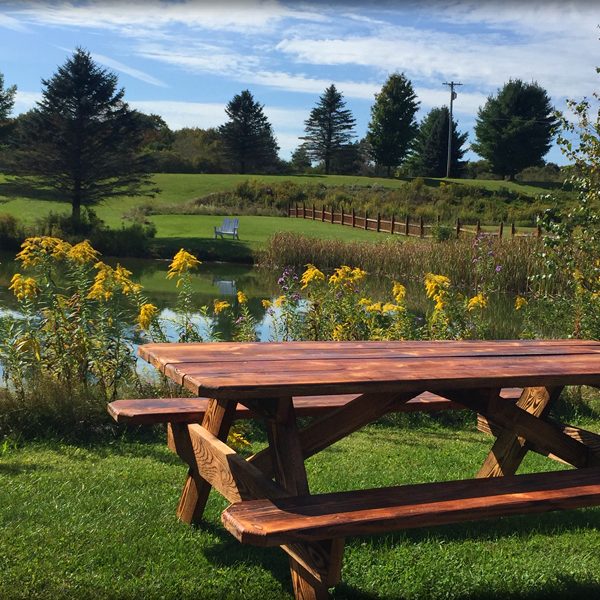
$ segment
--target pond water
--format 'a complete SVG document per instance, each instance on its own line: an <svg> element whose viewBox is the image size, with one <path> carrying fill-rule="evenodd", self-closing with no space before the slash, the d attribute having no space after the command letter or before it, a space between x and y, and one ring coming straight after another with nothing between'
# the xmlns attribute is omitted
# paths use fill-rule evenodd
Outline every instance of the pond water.
<svg viewBox="0 0 600 600"><path fill-rule="evenodd" d="M281 273L268 269L228 263L203 263L192 277L196 306L211 305L215 299L231 299L241 290L248 296L250 309L259 324L258 333L260 341L268 341L271 336L271 319L261 304L262 299L273 299L279 295L277 280ZM175 304L177 293L174 281L166 279L169 261L146 259L118 259L120 263L133 273L132 278L143 286L145 295L160 309L163 316L169 316L170 310ZM517 338L520 328L518 316L513 309L514 297L498 294L491 298L487 313L492 325L492 338ZM0 254L0 314L18 310L18 304L8 288L13 274L21 269L12 255ZM399 273L397 279L406 285L408 307L418 317L422 318L431 304L427 299L421 282L406 282ZM369 295L375 299L390 299L391 278L370 276L366 283ZM231 339L231 332L225 322L218 324L222 339ZM106 263L116 264L117 260L106 259Z"/></svg>

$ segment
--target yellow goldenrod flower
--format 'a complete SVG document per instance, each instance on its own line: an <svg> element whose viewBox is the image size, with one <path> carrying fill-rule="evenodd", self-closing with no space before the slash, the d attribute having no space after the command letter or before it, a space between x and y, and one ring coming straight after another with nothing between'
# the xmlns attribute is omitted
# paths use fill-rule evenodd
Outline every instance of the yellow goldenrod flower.
<svg viewBox="0 0 600 600"><path fill-rule="evenodd" d="M94 300L102 300L107 301L111 299L113 295L114 281L114 271L112 268L101 261L96 263L95 267L98 271L95 277L87 297Z"/></svg>
<svg viewBox="0 0 600 600"><path fill-rule="evenodd" d="M152 321L158 312L158 310L156 306L150 303L146 303L141 306L140 311L138 318L138 323L141 329L146 330L148 329Z"/></svg>
<svg viewBox="0 0 600 600"><path fill-rule="evenodd" d="M396 302L401 303L405 299L406 293L406 289L403 285L398 282L394 281L393 283L392 294Z"/></svg>
<svg viewBox="0 0 600 600"><path fill-rule="evenodd" d="M285 295L281 295L274 301L274 305L279 308L282 306L286 299Z"/></svg>
<svg viewBox="0 0 600 600"><path fill-rule="evenodd" d="M361 306L368 306L372 304L372 300L368 298L364 297L358 301L358 304Z"/></svg>
<svg viewBox="0 0 600 600"><path fill-rule="evenodd" d="M307 267L301 278L302 289L304 289L313 281L321 281L325 279L325 275L317 268L311 264L307 264L306 267Z"/></svg>
<svg viewBox="0 0 600 600"><path fill-rule="evenodd" d="M346 324L336 324L333 329L332 334L332 336L333 340L337 341L341 341L345 339Z"/></svg>
<svg viewBox="0 0 600 600"><path fill-rule="evenodd" d="M271 308L272 304L272 302L271 301L267 299L264 299L260 302L262 302L262 306L266 309L267 309Z"/></svg>
<svg viewBox="0 0 600 600"><path fill-rule="evenodd" d="M182 248L175 255L169 267L167 278L169 279L180 276L201 264L201 262L193 255L189 253Z"/></svg>
<svg viewBox="0 0 600 600"><path fill-rule="evenodd" d="M11 280L11 284L9 288L14 294L19 301L33 298L38 294L39 290L36 281L31 277L24 277L19 273L15 273Z"/></svg>
<svg viewBox="0 0 600 600"><path fill-rule="evenodd" d="M75 262L82 264L97 262L100 255L100 253L93 248L87 240L86 240L74 245L67 250L67 257Z"/></svg>
<svg viewBox="0 0 600 600"><path fill-rule="evenodd" d="M46 236L29 237L21 244L21 251L17 254L16 259L22 262L24 267L29 267L34 266L40 263L44 256L50 256L56 260L61 260L66 257L71 247L69 243L57 238Z"/></svg>
<svg viewBox="0 0 600 600"><path fill-rule="evenodd" d="M237 294L237 299L239 304L246 304L248 300L248 299L246 295L243 291L238 291Z"/></svg>
<svg viewBox="0 0 600 600"><path fill-rule="evenodd" d="M115 281L119 284L124 295L135 294L139 293L142 290L142 285L132 282L130 278L131 272L119 264L118 263L113 273Z"/></svg>
<svg viewBox="0 0 600 600"><path fill-rule="evenodd" d="M467 304L467 310L472 311L478 308L486 308L488 304L488 300L486 296L481 292L470 298Z"/></svg>
<svg viewBox="0 0 600 600"><path fill-rule="evenodd" d="M425 275L425 288L427 297L434 300L435 304L434 308L437 312L443 310L446 304L446 300L448 295L448 290L450 286L450 279L446 276L429 273Z"/></svg>
<svg viewBox="0 0 600 600"><path fill-rule="evenodd" d="M381 313L382 309L382 302L377 302L369 305L365 307L367 312L374 312Z"/></svg>
<svg viewBox="0 0 600 600"><path fill-rule="evenodd" d="M217 316L219 314L231 306L229 302L225 301L214 300L214 312Z"/></svg>
<svg viewBox="0 0 600 600"><path fill-rule="evenodd" d="M365 277L367 272L357 267L356 268L352 268L346 265L343 265L335 270L333 274L329 278L329 283L335 285L339 285L341 284L349 287L357 283Z"/></svg>
<svg viewBox="0 0 600 600"><path fill-rule="evenodd" d="M528 303L527 299L521 296L517 296L515 300L515 310L520 310L525 307Z"/></svg>
<svg viewBox="0 0 600 600"><path fill-rule="evenodd" d="M398 311L402 308L401 307L395 304L391 303L386 303L382 306L381 311L384 312L393 312Z"/></svg>

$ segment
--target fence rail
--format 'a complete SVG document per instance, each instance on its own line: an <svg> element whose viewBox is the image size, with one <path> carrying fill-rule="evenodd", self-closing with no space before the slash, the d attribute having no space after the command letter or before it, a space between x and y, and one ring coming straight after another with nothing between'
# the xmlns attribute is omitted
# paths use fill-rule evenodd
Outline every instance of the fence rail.
<svg viewBox="0 0 600 600"><path fill-rule="evenodd" d="M425 223L423 217L411 217L407 215L398 219L393 215L389 217L381 216L378 212L375 216L371 216L366 212L358 214L352 208L350 212L344 212L343 206L338 213L331 206L328 211L324 205L319 209L314 205L310 206L294 204L288 206L288 217L316 220L367 230L403 236L426 238L434 237L434 229L441 226L439 216L436 224ZM452 236L458 238L465 235L476 236L482 233L486 235L498 237L541 237L542 233L541 227L537 226L535 231L518 231L514 222L506 224L502 222L496 225L489 225L483 226L479 220L475 225L464 225L458 218L452 226Z"/></svg>

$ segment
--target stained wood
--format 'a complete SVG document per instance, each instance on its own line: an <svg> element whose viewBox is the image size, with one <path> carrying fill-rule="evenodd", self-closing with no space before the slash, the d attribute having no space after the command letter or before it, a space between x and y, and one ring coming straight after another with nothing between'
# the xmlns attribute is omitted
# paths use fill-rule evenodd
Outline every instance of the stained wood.
<svg viewBox="0 0 600 600"><path fill-rule="evenodd" d="M388 532L394 530L430 526L518 514L577 508L600 504L600 468L591 468L555 472L393 487L281 499L276 501L262 500L244 502L232 505L223 514L222 519L226 528L241 542L262 546L271 546L292 541L309 541L349 535L362 535Z"/></svg>
<svg viewBox="0 0 600 600"><path fill-rule="evenodd" d="M177 515L180 520L186 523L197 524L201 522L203 513L207 502L211 487L210 483L203 479L196 466L192 442L189 436L189 429L184 426L173 425L171 440L173 447L180 457L190 466L177 509ZM232 401L210 398L207 410L204 415L202 423L207 432L213 434L218 440L225 440L227 436L234 418L236 403Z"/></svg>
<svg viewBox="0 0 600 600"><path fill-rule="evenodd" d="M201 422L208 406L208 398L161 398L159 399L128 399L114 401L108 404L107 409L116 422L134 425L145 425L164 422L183 423ZM294 398L294 408L297 416L319 416L341 407L358 396L355 394L328 396L307 396ZM389 407L390 412L428 412L463 409L463 405L429 392L425 392L405 403L395 404ZM238 403L234 419L243 419L252 418L256 416L250 409ZM502 398L517 399L522 391L518 388L507 388L501 392Z"/></svg>

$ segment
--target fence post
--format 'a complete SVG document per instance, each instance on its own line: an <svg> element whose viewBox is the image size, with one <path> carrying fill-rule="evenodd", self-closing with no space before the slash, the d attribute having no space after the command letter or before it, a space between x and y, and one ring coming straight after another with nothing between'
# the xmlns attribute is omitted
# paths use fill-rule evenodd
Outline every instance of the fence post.
<svg viewBox="0 0 600 600"><path fill-rule="evenodd" d="M324 222L325 214L325 206L323 203L322 207L321 216L321 221Z"/></svg>
<svg viewBox="0 0 600 600"><path fill-rule="evenodd" d="M392 213L391 219L390 232L393 236L394 233L395 221L395 215Z"/></svg>
<svg viewBox="0 0 600 600"><path fill-rule="evenodd" d="M457 217L456 226L456 238L458 239L460 235L461 227L460 219L458 218Z"/></svg>
<svg viewBox="0 0 600 600"><path fill-rule="evenodd" d="M537 224L537 237L541 237L542 235L542 230L541 225Z"/></svg>
<svg viewBox="0 0 600 600"><path fill-rule="evenodd" d="M312 220L315 220L315 206L313 202L312 209Z"/></svg>
<svg viewBox="0 0 600 600"><path fill-rule="evenodd" d="M514 220L511 224L511 237L514 237L516 233L516 230Z"/></svg>
<svg viewBox="0 0 600 600"><path fill-rule="evenodd" d="M343 227L344 223L344 213L343 204L341 207L341 219L340 223Z"/></svg>
<svg viewBox="0 0 600 600"><path fill-rule="evenodd" d="M410 218L408 214L407 214L405 218L405 236L407 236L408 237L410 232L409 227L409 222Z"/></svg>
<svg viewBox="0 0 600 600"><path fill-rule="evenodd" d="M376 231L379 232L380 232L380 225L381 217L380 219L380 214L378 211L377 216L377 224Z"/></svg>
<svg viewBox="0 0 600 600"><path fill-rule="evenodd" d="M502 220L499 225L499 239L502 239L503 235L503 229L504 225Z"/></svg>
<svg viewBox="0 0 600 600"><path fill-rule="evenodd" d="M294 215L297 219L298 215L298 205L299 204L295 203L295 215Z"/></svg>
<svg viewBox="0 0 600 600"><path fill-rule="evenodd" d="M355 211L353 207L352 209L352 226L354 229L355 225Z"/></svg>
<svg viewBox="0 0 600 600"><path fill-rule="evenodd" d="M477 221L476 230L476 234L478 237L481 233L481 223L479 219Z"/></svg>
<svg viewBox="0 0 600 600"><path fill-rule="evenodd" d="M422 215L420 218L420 238L424 238L425 234L424 225L424 221Z"/></svg>
<svg viewBox="0 0 600 600"><path fill-rule="evenodd" d="M364 229L367 230L368 228L368 215L367 211L365 211L364 224Z"/></svg>
<svg viewBox="0 0 600 600"><path fill-rule="evenodd" d="M331 210L330 221L332 225L334 222L334 207L335 206L331 205Z"/></svg>
<svg viewBox="0 0 600 600"><path fill-rule="evenodd" d="M306 217L306 209L304 201L302 204L302 214L304 220Z"/></svg>

